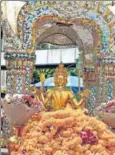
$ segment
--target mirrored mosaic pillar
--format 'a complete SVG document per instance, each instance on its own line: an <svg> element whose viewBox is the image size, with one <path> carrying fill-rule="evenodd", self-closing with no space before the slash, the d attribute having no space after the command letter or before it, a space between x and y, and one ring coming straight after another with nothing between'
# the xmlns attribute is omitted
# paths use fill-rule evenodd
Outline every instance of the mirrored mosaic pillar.
<svg viewBox="0 0 115 155"><path fill-rule="evenodd" d="M33 73L33 69L35 61L36 56L34 55L36 54L29 54L25 52L27 51L23 50L13 51L11 49L11 52L7 51L5 54L5 57L7 65L6 64L7 68L7 93L10 94L27 94L28 92L28 87L30 86Z"/></svg>

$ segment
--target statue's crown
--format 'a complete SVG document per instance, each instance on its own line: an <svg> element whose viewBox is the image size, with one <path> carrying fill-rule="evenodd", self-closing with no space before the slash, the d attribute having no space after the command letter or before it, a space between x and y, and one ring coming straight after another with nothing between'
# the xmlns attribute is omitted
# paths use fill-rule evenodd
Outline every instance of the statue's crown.
<svg viewBox="0 0 115 155"><path fill-rule="evenodd" d="M67 69L63 66L65 65L61 63L61 65L60 63L56 69L55 74L54 72L54 77L60 76L64 76L67 77L68 76Z"/></svg>

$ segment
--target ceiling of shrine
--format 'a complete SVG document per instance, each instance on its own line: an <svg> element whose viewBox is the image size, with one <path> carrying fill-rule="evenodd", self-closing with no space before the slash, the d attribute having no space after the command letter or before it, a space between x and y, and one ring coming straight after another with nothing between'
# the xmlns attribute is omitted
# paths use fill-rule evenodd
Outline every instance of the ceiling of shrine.
<svg viewBox="0 0 115 155"><path fill-rule="evenodd" d="M48 28L41 33L39 33L37 41L37 44L41 43L45 43L47 42L52 44L63 45L67 46L68 45L74 45L79 46L82 50L83 48L82 41L78 34L76 32L73 27L73 25L68 25L60 23L60 24L55 23L55 24L54 26L54 22L52 27ZM40 32L42 31L39 30L41 29L37 27L37 30ZM43 27L42 28L43 30Z"/></svg>
<svg viewBox="0 0 115 155"><path fill-rule="evenodd" d="M41 19L40 22L36 23L34 28L36 29L37 39L37 44L40 43L50 43L60 45L73 45L81 46L80 44L82 43L78 42L79 38L83 43L85 48L85 51L89 51L87 52L94 50L94 46L95 48L96 46L100 48L101 44L100 46L99 39L101 43L101 37L98 32L97 34L97 30L98 28L100 32L101 31L98 25L95 24L93 28L92 25L88 19L83 21L80 19L78 19L73 22L70 23L72 24L68 24L65 26L64 27L62 22L62 26L57 25L57 22L54 20L50 18L45 18L47 19ZM62 35L63 31L65 33ZM75 35L77 32L77 36ZM72 38L70 37L71 35L72 37ZM87 20L87 24L86 22ZM65 38L64 36L65 34Z"/></svg>
<svg viewBox="0 0 115 155"><path fill-rule="evenodd" d="M42 41L41 43L50 43L54 45L65 46L71 45L69 46L74 45L76 44L72 42L67 36L60 34L54 34L50 36L49 36L43 40Z"/></svg>
<svg viewBox="0 0 115 155"><path fill-rule="evenodd" d="M92 50L93 46L94 46L99 38L99 36L95 34L95 38L93 38L92 34L90 29L85 28L82 26L76 24L72 25L72 26L71 30L68 26L68 30L66 27L67 30L65 35L65 32L63 36L62 31L61 33L60 29L57 25L51 27L50 23L49 25L47 27L43 25L44 26L39 25L41 26L37 27L37 35L38 41L36 42L45 43L50 43L60 45L75 45L79 46L77 45L78 41L77 43L77 37L76 39L75 33L77 33L80 38L85 45L85 48L88 50ZM51 29L52 33L51 34L49 30L49 26L50 24ZM69 34L70 32L70 30L73 37L71 38ZM74 31L72 34L72 30L73 30L77 31L74 33ZM63 31L64 31L65 27L62 27ZM52 24L54 25L54 23ZM45 32L45 36L44 34ZM96 39L96 42L95 41Z"/></svg>

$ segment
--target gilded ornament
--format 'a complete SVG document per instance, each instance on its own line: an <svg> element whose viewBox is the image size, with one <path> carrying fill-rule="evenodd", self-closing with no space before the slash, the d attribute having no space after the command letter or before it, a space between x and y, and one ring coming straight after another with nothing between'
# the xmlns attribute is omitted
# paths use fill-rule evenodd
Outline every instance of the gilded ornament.
<svg viewBox="0 0 115 155"><path fill-rule="evenodd" d="M30 48L32 49L27 49L27 53L30 54L34 53L35 51L35 47Z"/></svg>
<svg viewBox="0 0 115 155"><path fill-rule="evenodd" d="M22 60L19 60L18 62L18 66L21 67L22 65Z"/></svg>
<svg viewBox="0 0 115 155"><path fill-rule="evenodd" d="M79 94L81 98L86 98L86 100L89 96L90 93L91 95L91 91L88 89L87 89L83 92L80 91Z"/></svg>
<svg viewBox="0 0 115 155"><path fill-rule="evenodd" d="M45 77L44 74L41 74L40 77L40 81L43 82L45 81Z"/></svg>
<svg viewBox="0 0 115 155"><path fill-rule="evenodd" d="M18 61L16 59L14 62L14 66L17 67L18 65Z"/></svg>
<svg viewBox="0 0 115 155"><path fill-rule="evenodd" d="M30 61L29 64L32 68L34 64L34 62L32 61Z"/></svg>

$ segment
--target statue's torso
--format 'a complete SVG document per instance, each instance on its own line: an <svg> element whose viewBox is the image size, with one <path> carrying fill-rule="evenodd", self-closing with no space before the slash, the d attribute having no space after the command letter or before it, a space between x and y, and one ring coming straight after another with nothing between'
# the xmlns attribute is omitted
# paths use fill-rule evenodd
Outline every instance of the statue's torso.
<svg viewBox="0 0 115 155"><path fill-rule="evenodd" d="M69 99L69 96L70 90L66 89L67 88L63 89L65 88L61 89L57 89L55 88L51 90L51 104L52 108L56 110L64 108L66 106Z"/></svg>

